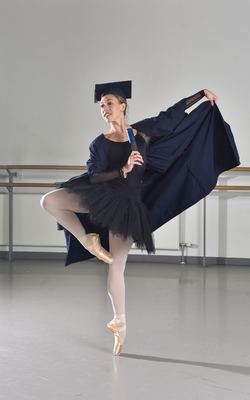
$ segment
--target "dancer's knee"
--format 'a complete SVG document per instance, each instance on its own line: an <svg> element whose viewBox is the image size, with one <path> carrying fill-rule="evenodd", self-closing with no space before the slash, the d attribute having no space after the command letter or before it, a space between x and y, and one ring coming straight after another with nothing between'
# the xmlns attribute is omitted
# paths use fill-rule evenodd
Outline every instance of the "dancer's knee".
<svg viewBox="0 0 250 400"><path fill-rule="evenodd" d="M53 208L54 201L53 199L53 195L52 193L48 193L46 194L41 198L40 203L41 206L45 211L50 212L48 211L52 209L50 208Z"/></svg>
<svg viewBox="0 0 250 400"><path fill-rule="evenodd" d="M127 257L120 257L118 256L110 266L110 272L113 273L124 273L124 269L125 271Z"/></svg>

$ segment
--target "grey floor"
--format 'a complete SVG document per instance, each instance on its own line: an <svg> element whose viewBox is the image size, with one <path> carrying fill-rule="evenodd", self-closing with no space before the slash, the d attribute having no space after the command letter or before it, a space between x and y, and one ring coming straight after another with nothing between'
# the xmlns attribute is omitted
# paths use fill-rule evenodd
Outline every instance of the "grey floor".
<svg viewBox="0 0 250 400"><path fill-rule="evenodd" d="M81 263L65 268L62 261L17 260L12 263L1 259L1 299L0 303L1 343L0 398L6 400L32 399L36 400L105 399L113 400L136 399L173 399L180 400L193 399L250 400L250 267L232 266L213 266L205 269L197 265L178 265L129 262L126 269L127 313L128 333L121 357L112 356L113 336L105 325L112 317L110 302L106 292L107 266L98 261Z"/></svg>

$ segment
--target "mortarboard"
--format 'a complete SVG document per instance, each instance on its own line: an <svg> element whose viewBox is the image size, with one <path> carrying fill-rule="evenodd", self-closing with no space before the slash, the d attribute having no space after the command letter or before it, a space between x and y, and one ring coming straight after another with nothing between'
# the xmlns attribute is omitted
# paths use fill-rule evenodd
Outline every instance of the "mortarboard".
<svg viewBox="0 0 250 400"><path fill-rule="evenodd" d="M131 95L132 81L122 81L118 82L114 82L102 84L96 84L95 86L94 97L94 101L95 103L101 100L101 98L105 95L110 94L114 94L119 95L126 99L131 97Z"/></svg>

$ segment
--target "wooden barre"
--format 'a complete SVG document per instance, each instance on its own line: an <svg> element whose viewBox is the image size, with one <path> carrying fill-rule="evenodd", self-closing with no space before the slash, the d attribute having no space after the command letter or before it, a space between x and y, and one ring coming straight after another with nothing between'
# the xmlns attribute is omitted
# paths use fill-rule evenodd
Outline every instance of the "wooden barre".
<svg viewBox="0 0 250 400"><path fill-rule="evenodd" d="M60 185L60 183L9 183L5 182L7 183L0 183L0 187L55 187L53 188L61 186Z"/></svg>
<svg viewBox="0 0 250 400"><path fill-rule="evenodd" d="M87 166L74 166L46 165L0 165L0 169L38 169L36 170L41 169L48 170L46 169L57 170L87 170ZM228 171L233 171L250 172L250 167L235 167Z"/></svg>
<svg viewBox="0 0 250 400"><path fill-rule="evenodd" d="M73 166L51 165L1 165L0 169L12 169L47 170L87 170L87 166ZM9 183L0 183L0 187L50 187L55 188L60 186L60 183L26 183L22 182L18 183L17 182L13 183ZM219 185L215 186L214 190L250 190L250 186L223 186ZM233 171L250 172L250 167L237 167L228 171Z"/></svg>
<svg viewBox="0 0 250 400"><path fill-rule="evenodd" d="M229 170L230 171L240 171L245 172L243 171L247 172L250 172L250 167L236 167Z"/></svg>
<svg viewBox="0 0 250 400"><path fill-rule="evenodd" d="M250 190L250 186L223 186L217 185L219 186L214 186L216 187L212 190Z"/></svg>
<svg viewBox="0 0 250 400"><path fill-rule="evenodd" d="M60 186L60 183L9 183L5 182L7 183L0 183L0 187L51 187L55 188ZM250 190L250 186L222 186L218 185L220 186L214 186L216 187L212 190Z"/></svg>
<svg viewBox="0 0 250 400"><path fill-rule="evenodd" d="M6 169L4 170L11 169L23 169L46 170L50 169L51 170L87 170L87 167L85 166L71 166L47 165L6 165L2 165L1 167L0 165L0 169Z"/></svg>

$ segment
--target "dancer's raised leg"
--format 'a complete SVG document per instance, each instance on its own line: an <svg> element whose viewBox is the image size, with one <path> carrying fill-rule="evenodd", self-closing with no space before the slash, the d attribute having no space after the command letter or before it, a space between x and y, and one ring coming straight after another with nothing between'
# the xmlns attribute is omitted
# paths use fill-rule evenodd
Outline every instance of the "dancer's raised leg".
<svg viewBox="0 0 250 400"><path fill-rule="evenodd" d="M73 234L90 253L96 256L100 259L109 264L113 262L113 256L109 253L101 246L99 237L100 236L94 233L92 234L87 234L79 219L75 213L88 213L88 210L84 208L79 205L79 198L76 194L72 193L68 193L67 189L58 189L47 194L42 197L41 201L41 205L44 209L46 211L54 217L56 221L60 223L63 227Z"/></svg>
<svg viewBox="0 0 250 400"><path fill-rule="evenodd" d="M68 193L67 189L58 189L44 195L41 200L41 204L42 208L55 218L56 221L69 231L79 240L82 236L87 235L75 212L83 213L87 213L88 211L79 205L79 197L73 193Z"/></svg>
<svg viewBox="0 0 250 400"><path fill-rule="evenodd" d="M114 262L110 265L109 269L108 284L108 292L111 299L112 304L114 313L114 319L107 325L111 329L115 336L115 342L113 352L114 354L119 355L126 336L126 328L125 305L125 287L124 274L126 263L128 253L133 243L133 239L131 238L125 241L121 238L110 233L109 237L110 245L110 250L114 257Z"/></svg>

